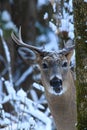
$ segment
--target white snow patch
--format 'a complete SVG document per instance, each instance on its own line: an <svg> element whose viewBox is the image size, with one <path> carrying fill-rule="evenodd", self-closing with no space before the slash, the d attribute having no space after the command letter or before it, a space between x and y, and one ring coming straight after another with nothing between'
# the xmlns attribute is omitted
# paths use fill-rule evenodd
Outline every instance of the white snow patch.
<svg viewBox="0 0 87 130"><path fill-rule="evenodd" d="M85 42L87 43L87 39Z"/></svg>
<svg viewBox="0 0 87 130"><path fill-rule="evenodd" d="M39 84L34 82L33 84L33 88L34 87L37 89L42 91L43 93L44 91L44 87L43 86Z"/></svg>
<svg viewBox="0 0 87 130"><path fill-rule="evenodd" d="M3 37L3 32L1 28L0 29L0 36Z"/></svg>
<svg viewBox="0 0 87 130"><path fill-rule="evenodd" d="M74 31L74 25L73 24L69 22L68 25L69 23L69 31Z"/></svg>
<svg viewBox="0 0 87 130"><path fill-rule="evenodd" d="M2 18L2 20L7 22L11 20L11 17L8 11L4 10L2 13L1 20Z"/></svg>
<svg viewBox="0 0 87 130"><path fill-rule="evenodd" d="M48 0L38 0L38 2L37 7L40 8L42 6L47 4L48 2Z"/></svg>
<svg viewBox="0 0 87 130"><path fill-rule="evenodd" d="M21 76L16 82L15 85L18 86L30 75L33 71L33 67L31 65Z"/></svg>
<svg viewBox="0 0 87 130"><path fill-rule="evenodd" d="M3 126L4 125L5 126L10 125L11 121L10 123L9 119L5 118L6 119L0 120L0 125ZM0 129L1 130L6 130L4 129Z"/></svg>
<svg viewBox="0 0 87 130"><path fill-rule="evenodd" d="M49 42L45 45L45 50L48 51L58 51L58 40L56 36L53 32L49 32L48 35Z"/></svg>
<svg viewBox="0 0 87 130"><path fill-rule="evenodd" d="M56 33L55 35L53 31L50 31L46 34L48 35L40 35L37 39L37 41L42 42L47 44L43 46L43 49L46 51L57 51L58 49L58 36L57 38Z"/></svg>
<svg viewBox="0 0 87 130"><path fill-rule="evenodd" d="M56 3L54 3L53 6L53 11L56 12Z"/></svg>
<svg viewBox="0 0 87 130"><path fill-rule="evenodd" d="M22 97L20 98L24 98L28 95L21 89L17 92L17 96Z"/></svg>
<svg viewBox="0 0 87 130"><path fill-rule="evenodd" d="M4 10L1 14L1 20L5 22L4 27L6 29L12 29L16 32L17 32L17 28L15 24L12 22L11 17L8 11Z"/></svg>
<svg viewBox="0 0 87 130"><path fill-rule="evenodd" d="M7 81L5 81L5 83L6 89L9 94L10 95L15 98L16 94L16 93L13 87L11 82Z"/></svg>
<svg viewBox="0 0 87 130"><path fill-rule="evenodd" d="M57 29L57 27L54 23L50 21L49 24L49 26L55 33Z"/></svg>
<svg viewBox="0 0 87 130"><path fill-rule="evenodd" d="M67 19L63 19L62 18L61 23L60 31L67 31L68 33L69 27L69 23Z"/></svg>
<svg viewBox="0 0 87 130"><path fill-rule="evenodd" d="M72 0L70 0L69 3L69 9L71 13L73 9L73 5L72 2L73 4Z"/></svg>
<svg viewBox="0 0 87 130"><path fill-rule="evenodd" d="M4 27L6 28L4 29L15 29L16 31L16 27L12 21L10 21L6 23Z"/></svg>
<svg viewBox="0 0 87 130"><path fill-rule="evenodd" d="M44 19L47 19L48 18L48 14L47 11L44 15Z"/></svg>
<svg viewBox="0 0 87 130"><path fill-rule="evenodd" d="M68 36L69 38L74 39L74 32L73 31L69 31Z"/></svg>
<svg viewBox="0 0 87 130"><path fill-rule="evenodd" d="M72 66L74 66L74 68L76 64L75 57L75 49L74 52L71 58Z"/></svg>
<svg viewBox="0 0 87 130"><path fill-rule="evenodd" d="M46 40L46 36L43 34L37 37L37 41L39 41L44 43Z"/></svg>

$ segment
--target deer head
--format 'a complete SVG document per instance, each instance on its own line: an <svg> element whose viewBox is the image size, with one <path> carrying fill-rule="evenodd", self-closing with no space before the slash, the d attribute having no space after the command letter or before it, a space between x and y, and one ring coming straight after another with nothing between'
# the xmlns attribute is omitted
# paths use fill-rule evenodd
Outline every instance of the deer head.
<svg viewBox="0 0 87 130"><path fill-rule="evenodd" d="M68 48L63 48L65 49L58 51L60 52L50 52L44 51L41 49L40 49L37 47L29 45L23 42L21 36L21 27L19 30L19 35L17 38L14 34L14 33L11 34L12 38L19 46L24 47L25 47L31 50L36 54L36 58L38 63L40 67L42 79L42 82L45 88L45 90L46 90L50 93L55 95L59 95L63 93L65 90L64 86L63 85L65 84L63 84L67 77L67 74L69 70L69 67L70 61L74 47L75 46L72 46Z"/></svg>

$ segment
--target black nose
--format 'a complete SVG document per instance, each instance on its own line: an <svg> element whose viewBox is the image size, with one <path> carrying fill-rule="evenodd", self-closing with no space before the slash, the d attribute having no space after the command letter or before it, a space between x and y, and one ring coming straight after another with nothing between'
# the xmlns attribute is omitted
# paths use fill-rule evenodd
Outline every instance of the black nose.
<svg viewBox="0 0 87 130"><path fill-rule="evenodd" d="M62 84L62 80L56 77L56 76L51 80L50 81L50 85L54 87L59 86L63 85Z"/></svg>
<svg viewBox="0 0 87 130"><path fill-rule="evenodd" d="M50 84L53 88L54 91L58 93L62 90L62 80L58 78L55 76L51 81L50 79Z"/></svg>

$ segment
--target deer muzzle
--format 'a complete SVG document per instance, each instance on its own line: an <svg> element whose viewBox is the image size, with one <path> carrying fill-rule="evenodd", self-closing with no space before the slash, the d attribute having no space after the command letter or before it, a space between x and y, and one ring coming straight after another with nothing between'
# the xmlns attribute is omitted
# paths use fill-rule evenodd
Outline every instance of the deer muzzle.
<svg viewBox="0 0 87 130"><path fill-rule="evenodd" d="M53 89L56 93L60 93L62 90L62 80L55 76L56 77L54 77L50 80L50 84Z"/></svg>

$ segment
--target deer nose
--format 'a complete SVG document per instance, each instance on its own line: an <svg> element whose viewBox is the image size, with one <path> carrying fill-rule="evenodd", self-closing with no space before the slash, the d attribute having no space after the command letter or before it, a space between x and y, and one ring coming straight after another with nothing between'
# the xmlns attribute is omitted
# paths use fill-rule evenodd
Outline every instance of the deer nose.
<svg viewBox="0 0 87 130"><path fill-rule="evenodd" d="M54 91L58 93L62 90L62 80L55 76L55 77L50 80L50 84L53 88Z"/></svg>
<svg viewBox="0 0 87 130"><path fill-rule="evenodd" d="M62 80L58 78L56 76L50 80L50 85L54 87L57 86L61 86L62 84Z"/></svg>

